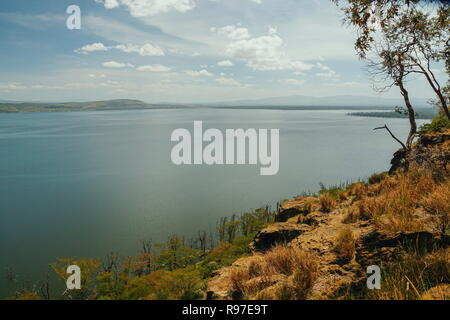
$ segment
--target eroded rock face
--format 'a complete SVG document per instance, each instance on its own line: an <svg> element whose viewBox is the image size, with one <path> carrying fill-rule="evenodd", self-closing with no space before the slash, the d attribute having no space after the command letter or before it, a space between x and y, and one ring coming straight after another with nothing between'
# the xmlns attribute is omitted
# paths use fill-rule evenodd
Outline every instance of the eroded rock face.
<svg viewBox="0 0 450 320"><path fill-rule="evenodd" d="M276 222L285 222L289 219L296 216L301 215L306 215L318 208L318 202L317 198L309 197L298 197L293 199L283 202L280 207L277 215L275 219Z"/></svg>
<svg viewBox="0 0 450 320"><path fill-rule="evenodd" d="M420 144L424 146L436 145L445 143L445 142L450 140L450 134L448 133L444 133L440 134L429 134L421 136L420 140Z"/></svg>
<svg viewBox="0 0 450 320"><path fill-rule="evenodd" d="M450 236L446 235L441 235L437 233L426 232L404 233L387 233L376 230L373 230L360 238L356 246L356 261L362 265L379 264L385 261L389 261L394 258L397 252L406 248L420 248L430 251L439 247L446 248L450 245Z"/></svg>
<svg viewBox="0 0 450 320"><path fill-rule="evenodd" d="M307 225L303 224L281 223L275 223L264 229L257 234L252 242L249 247L251 251L264 252L269 250L278 244L285 244L290 242L297 237L305 232L310 231L311 227Z"/></svg>

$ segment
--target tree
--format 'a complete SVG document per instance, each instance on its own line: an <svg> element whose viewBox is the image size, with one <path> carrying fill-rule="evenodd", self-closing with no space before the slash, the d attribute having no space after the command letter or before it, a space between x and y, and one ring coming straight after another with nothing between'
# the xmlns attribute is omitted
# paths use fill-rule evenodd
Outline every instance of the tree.
<svg viewBox="0 0 450 320"><path fill-rule="evenodd" d="M355 42L355 48L359 56L365 59L377 43L377 33L382 32L389 36L388 39L394 44L408 45L409 50L407 54L412 73L422 74L425 78L437 96L441 110L450 121L450 113L448 107L450 84L443 88L439 83L431 67L431 63L441 61L445 62L447 75L450 75L450 39L449 35L450 15L450 9L445 0L431 1L407 0L348 0L343 7L345 16L344 21L348 24L355 26L358 31L358 36ZM434 3L434 5L424 6L423 2ZM340 0L331 0L336 4L341 5ZM429 12L430 8L435 13L432 17Z"/></svg>
<svg viewBox="0 0 450 320"><path fill-rule="evenodd" d="M388 37L384 37L381 49L377 53L378 59L374 60L371 59L368 65L371 72L375 75L382 75L383 83L389 83L380 88L375 88L379 91L383 91L395 86L399 88L404 100L410 124L410 129L406 143L406 145L400 142L400 140L395 137L385 125L385 127L393 137L395 140L399 141L403 148L407 150L411 148L415 136L417 131L417 125L415 117L415 111L411 102L409 93L405 86L406 77L411 73L408 63L407 55L408 47L402 50L396 48L392 49Z"/></svg>
<svg viewBox="0 0 450 320"><path fill-rule="evenodd" d="M345 17L344 22L357 27L358 33L355 48L360 57L369 61L369 69L375 76L383 75L382 81L388 81L387 85L376 89L383 91L394 86L398 87L405 103L410 124L410 131L405 145L396 138L406 150L410 148L417 130L415 118L415 112L411 102L409 93L405 85L410 74L420 74L424 77L438 98L438 106L450 121L450 114L448 108L449 86L443 88L437 79L431 64L445 61L447 74L450 74L449 23L449 10L444 1L427 1L437 3L437 6L423 5L419 0L348 0L343 7ZM332 0L339 5L340 0ZM433 8L433 14L428 13Z"/></svg>

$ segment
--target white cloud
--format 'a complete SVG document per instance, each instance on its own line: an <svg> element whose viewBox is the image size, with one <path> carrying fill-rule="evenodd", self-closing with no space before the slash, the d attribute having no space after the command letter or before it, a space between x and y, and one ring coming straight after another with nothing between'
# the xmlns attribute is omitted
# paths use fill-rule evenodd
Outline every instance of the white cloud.
<svg viewBox="0 0 450 320"><path fill-rule="evenodd" d="M134 45L126 45L122 44L115 47L115 48L120 50L126 53L137 53L142 56L164 56L165 54L163 49L157 46L147 43L142 46Z"/></svg>
<svg viewBox="0 0 450 320"><path fill-rule="evenodd" d="M247 28L242 27L239 25L229 25L221 28L214 28L216 27L211 28L212 33L213 32L217 32L218 34L227 36L229 39L234 40L241 40L250 38L251 36Z"/></svg>
<svg viewBox="0 0 450 320"><path fill-rule="evenodd" d="M102 65L107 68L132 68L135 67L131 64L127 63L122 63L114 61L110 61L108 62L104 62Z"/></svg>
<svg viewBox="0 0 450 320"><path fill-rule="evenodd" d="M317 64L316 62L316 67L323 71L323 72L316 73L316 76L321 78L328 79L336 79L340 78L340 75L338 74L333 70L329 67L319 62Z"/></svg>
<svg viewBox="0 0 450 320"><path fill-rule="evenodd" d="M247 36L243 37L234 36L230 37L228 33L228 38L232 39L227 48L226 51L229 56L236 59L246 61L248 66L254 70L262 71L279 70L309 70L314 66L301 61L288 59L284 50L285 45L281 37L277 34L277 30L274 28L270 28L268 34L264 36L256 37ZM220 34L222 34L221 30L228 30L232 33L237 28L234 26L228 26L220 29L212 28L211 30ZM248 34L250 33L241 32L241 34Z"/></svg>
<svg viewBox="0 0 450 320"><path fill-rule="evenodd" d="M119 2L116 0L106 0L102 1L100 0L96 0L96 2L103 3L104 3L105 8L110 9L111 9L115 8L119 6Z"/></svg>
<svg viewBox="0 0 450 320"><path fill-rule="evenodd" d="M234 66L234 63L233 62L229 60L224 60L226 61L221 61L217 63L218 66L225 67L230 67Z"/></svg>
<svg viewBox="0 0 450 320"><path fill-rule="evenodd" d="M84 46L80 48L75 50L76 53L83 54L87 54L91 52L100 51L107 51L110 49L107 47L102 43L93 43Z"/></svg>
<svg viewBox="0 0 450 320"><path fill-rule="evenodd" d="M141 66L136 69L139 71L147 71L160 73L164 72L168 72L172 69L171 68L163 65L157 64L153 64L155 65L149 65Z"/></svg>
<svg viewBox="0 0 450 320"><path fill-rule="evenodd" d="M222 78L219 78L215 79L215 81L223 85L234 86L240 86L241 84L237 80L230 78L220 77Z"/></svg>
<svg viewBox="0 0 450 320"><path fill-rule="evenodd" d="M11 90L23 89L27 88L19 83L15 82L10 82L8 83L0 83L0 89L3 90Z"/></svg>
<svg viewBox="0 0 450 320"><path fill-rule="evenodd" d="M203 76L210 77L214 76L213 74L208 71L204 69L199 71L188 70L184 72L190 76L195 77L199 77Z"/></svg>
<svg viewBox="0 0 450 320"><path fill-rule="evenodd" d="M193 9L196 5L194 0L95 0L96 2L104 4L105 8L112 9L121 6L125 6L133 17L138 17L153 16L161 13L165 13L171 11L185 12Z"/></svg>
<svg viewBox="0 0 450 320"><path fill-rule="evenodd" d="M142 56L164 56L165 54L164 50L161 47L147 43L141 46L137 45L127 44L121 44L114 47L108 47L101 43L92 43L75 50L76 53L83 54L87 54L91 52L100 51L108 51L111 49L117 49L122 51L126 53L137 53Z"/></svg>

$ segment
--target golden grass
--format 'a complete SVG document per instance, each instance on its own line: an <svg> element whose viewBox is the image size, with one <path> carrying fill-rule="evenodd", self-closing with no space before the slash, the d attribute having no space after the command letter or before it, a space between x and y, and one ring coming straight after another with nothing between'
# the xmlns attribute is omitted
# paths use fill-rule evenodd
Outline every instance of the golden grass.
<svg viewBox="0 0 450 320"><path fill-rule="evenodd" d="M446 233L450 226L450 183L446 183L438 186L432 193L428 195L428 197L422 200L423 208L424 206L425 211L432 215L435 221L436 221L437 227L442 233Z"/></svg>
<svg viewBox="0 0 450 320"><path fill-rule="evenodd" d="M360 219L370 219L381 229L393 232L415 232L429 230L431 226L423 224L427 217L426 214L433 216L436 222L436 228L443 232L449 228L449 213L450 185L448 179L441 182L434 181L431 171L413 167L407 172L402 172L393 176L381 175L371 176L372 183L357 183L350 185L346 192L347 196L352 198L353 205L347 209L347 213L343 219L343 223L353 223Z"/></svg>
<svg viewBox="0 0 450 320"><path fill-rule="evenodd" d="M339 232L336 238L335 246L335 250L339 253L340 256L348 260L352 260L354 256L355 252L355 238L353 234L352 230L350 226L344 226Z"/></svg>
<svg viewBox="0 0 450 320"><path fill-rule="evenodd" d="M320 210L325 213L328 213L332 211L336 208L336 201L331 195L327 193L322 193L319 198L320 206Z"/></svg>
<svg viewBox="0 0 450 320"><path fill-rule="evenodd" d="M285 246L276 246L266 254L259 257L255 257L245 266L236 267L230 271L230 280L234 298L241 299L275 299L279 300L296 299L305 299L310 291L316 278L318 265L316 257L297 248L289 248Z"/></svg>
<svg viewBox="0 0 450 320"><path fill-rule="evenodd" d="M442 249L432 253L421 253L416 251L405 253L401 259L385 268L382 274L381 290L372 290L368 292L368 299L385 300L415 300L430 299L427 291L444 283L449 283L450 279L449 249Z"/></svg>

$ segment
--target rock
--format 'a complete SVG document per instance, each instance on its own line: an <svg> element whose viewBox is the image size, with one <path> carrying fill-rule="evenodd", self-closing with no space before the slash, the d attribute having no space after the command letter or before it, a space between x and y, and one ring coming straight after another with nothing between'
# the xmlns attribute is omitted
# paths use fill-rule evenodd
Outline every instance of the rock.
<svg viewBox="0 0 450 320"><path fill-rule="evenodd" d="M419 141L421 145L426 146L442 144L449 140L450 140L450 134L446 133L441 133L439 134L426 134L421 136Z"/></svg>
<svg viewBox="0 0 450 320"><path fill-rule="evenodd" d="M303 224L279 223L275 223L264 229L256 235L254 240L249 245L250 250L254 251L263 252L267 251L273 247L278 244L283 244L288 243L303 233L312 230L311 226Z"/></svg>
<svg viewBox="0 0 450 320"><path fill-rule="evenodd" d="M374 230L362 236L358 241L356 247L356 261L362 265L377 264L381 261L389 261L396 253L396 252L405 248L412 248L419 247L430 251L439 247L447 248L450 244L450 236L446 235L442 236L441 234L428 232L402 233L391 233L381 232L378 230Z"/></svg>
<svg viewBox="0 0 450 320"><path fill-rule="evenodd" d="M309 197L299 197L283 202L280 207L279 211L275 219L276 222L285 222L289 219L296 216L301 215L306 215L315 210L319 207L317 198Z"/></svg>
<svg viewBox="0 0 450 320"><path fill-rule="evenodd" d="M409 151L405 151L404 149L400 149L394 153L393 158L390 163L391 163L391 167L389 171L389 175L392 175L397 171L402 168L404 168L403 169L408 167L408 163L407 159Z"/></svg>
<svg viewBox="0 0 450 320"><path fill-rule="evenodd" d="M225 267L215 271L212 279L208 283L206 291L206 296L207 300L228 300L235 299L235 295L233 285L231 278L231 275L234 270L247 267L255 260L259 259L258 254L253 256L243 257L235 261L231 266Z"/></svg>

